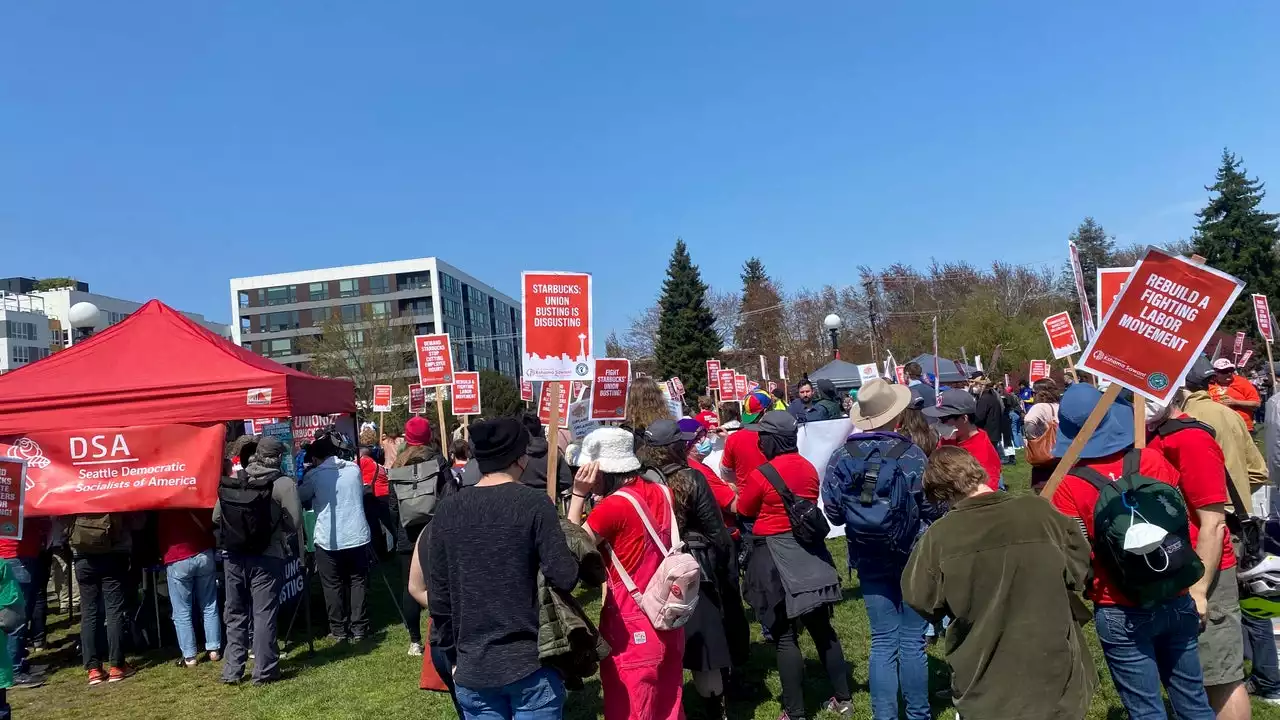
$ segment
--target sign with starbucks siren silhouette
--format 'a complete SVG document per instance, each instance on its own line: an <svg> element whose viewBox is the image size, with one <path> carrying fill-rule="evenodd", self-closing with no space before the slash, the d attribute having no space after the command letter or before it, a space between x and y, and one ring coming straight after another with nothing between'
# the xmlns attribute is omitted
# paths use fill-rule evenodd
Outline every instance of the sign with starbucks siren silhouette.
<svg viewBox="0 0 1280 720"><path fill-rule="evenodd" d="M592 377L593 356L591 274L545 271L527 271L522 273L522 296L523 330L522 336L523 378L530 380L557 381L570 380L589 381Z"/></svg>

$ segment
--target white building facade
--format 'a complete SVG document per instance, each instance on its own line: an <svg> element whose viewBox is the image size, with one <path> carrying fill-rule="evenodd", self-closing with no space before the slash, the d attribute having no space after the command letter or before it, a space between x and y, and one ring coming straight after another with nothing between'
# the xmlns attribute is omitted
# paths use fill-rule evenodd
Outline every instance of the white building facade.
<svg viewBox="0 0 1280 720"><path fill-rule="evenodd" d="M43 299L27 295L0 292L0 374L13 370L49 356L54 349L60 347L60 332L56 331L57 324L46 314Z"/></svg>
<svg viewBox="0 0 1280 720"><path fill-rule="evenodd" d="M61 331L59 341L65 347L69 347L72 341L69 317L71 307L81 302L89 302L98 307L100 312L100 319L94 328L94 332L103 330L122 321L144 304L71 288L61 288L47 291L32 291L29 295L43 300L44 310L48 317L59 322ZM229 325L209 321L199 313L182 312L185 316L222 337L232 339Z"/></svg>

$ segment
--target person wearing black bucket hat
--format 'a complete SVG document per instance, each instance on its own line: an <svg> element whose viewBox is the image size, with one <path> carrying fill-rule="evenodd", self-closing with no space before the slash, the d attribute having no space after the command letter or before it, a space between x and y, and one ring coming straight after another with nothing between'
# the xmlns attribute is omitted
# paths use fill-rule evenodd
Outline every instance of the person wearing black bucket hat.
<svg viewBox="0 0 1280 720"><path fill-rule="evenodd" d="M457 658L453 678L457 700L465 713L480 715L485 708L505 706L518 715L559 716L565 701L565 687L560 675L539 662L537 577L540 570L550 586L569 593L578 579L578 564L569 549L555 509L545 494L517 482L527 465L528 431L514 418L501 418L473 424L470 431L476 461L483 476L475 486L441 500L428 530L428 603L433 626L432 641L436 649Z"/></svg>
<svg viewBox="0 0 1280 720"><path fill-rule="evenodd" d="M1198 651L1201 617L1191 596L1185 593L1143 606L1125 595L1102 551L1092 553L1092 578L1086 594L1095 604L1095 626L1117 693L1131 717L1145 719L1166 718L1161 691L1162 685L1179 719L1212 720L1215 716L1208 699ZM1125 460L1135 446L1133 407L1119 402L1112 404L1085 445L1072 473L1084 467L1114 481L1125 475ZM1076 521L1093 544L1095 509L1101 491L1083 477L1068 473L1055 490L1050 502L1060 512ZM1094 387L1077 382L1064 393L1059 408L1058 438L1052 455L1062 458L1103 395ZM1179 475L1158 450L1143 447L1137 458L1139 476L1179 487Z"/></svg>

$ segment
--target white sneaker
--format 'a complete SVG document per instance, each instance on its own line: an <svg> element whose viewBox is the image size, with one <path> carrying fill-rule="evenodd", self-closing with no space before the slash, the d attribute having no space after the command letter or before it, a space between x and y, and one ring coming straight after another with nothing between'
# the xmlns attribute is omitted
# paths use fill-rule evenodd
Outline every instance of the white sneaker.
<svg viewBox="0 0 1280 720"><path fill-rule="evenodd" d="M409 644L408 653L409 656L424 656L424 646L420 643L414 642Z"/></svg>

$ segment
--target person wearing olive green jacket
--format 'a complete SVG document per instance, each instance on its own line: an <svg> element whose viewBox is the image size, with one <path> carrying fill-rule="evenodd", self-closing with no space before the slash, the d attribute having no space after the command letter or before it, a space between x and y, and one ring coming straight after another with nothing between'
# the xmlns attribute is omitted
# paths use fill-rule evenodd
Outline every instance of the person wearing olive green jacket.
<svg viewBox="0 0 1280 720"><path fill-rule="evenodd" d="M1090 548L1080 529L1043 499L1032 495L1016 496L989 489L985 469L962 448L940 447L932 454L924 475L924 489L933 501L949 503L951 510L928 529L915 546L902 577L903 601L930 622L953 617L946 635L945 657L952 670L951 691L958 714L965 718L1000 718L1004 720L1082 720L1099 681L1080 626L1092 616L1076 593L1084 589L1090 564Z"/></svg>
<svg viewBox="0 0 1280 720"><path fill-rule="evenodd" d="M21 627L26 621L24 600L17 581L10 571L7 563L0 563L0 630L7 636ZM11 712L7 699L7 689L13 686L14 670L10 653L0 651L0 720L10 720Z"/></svg>

